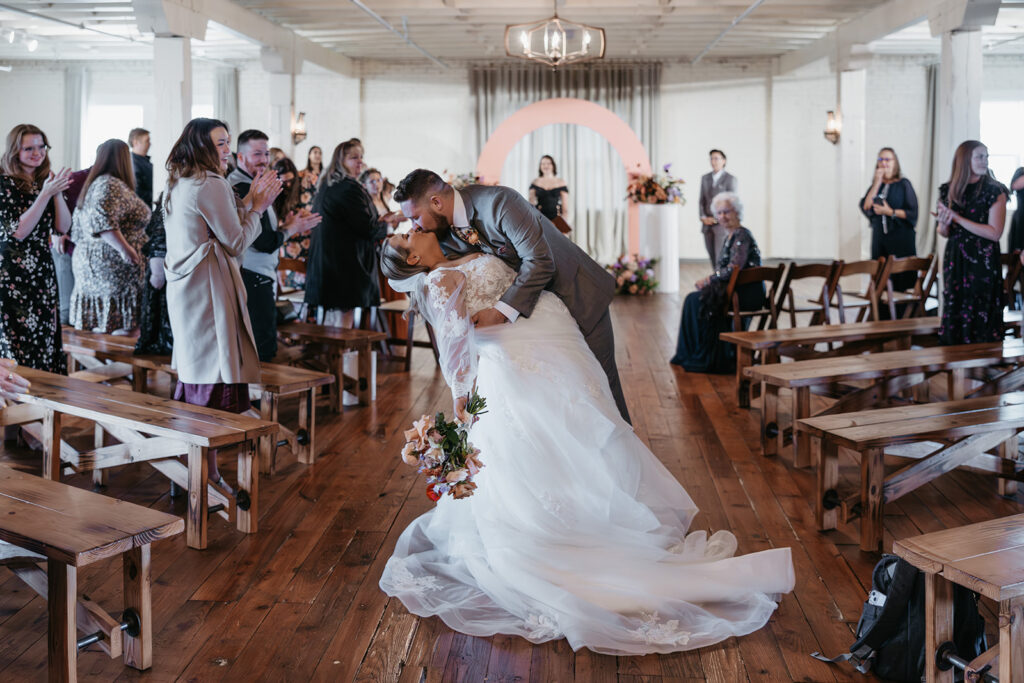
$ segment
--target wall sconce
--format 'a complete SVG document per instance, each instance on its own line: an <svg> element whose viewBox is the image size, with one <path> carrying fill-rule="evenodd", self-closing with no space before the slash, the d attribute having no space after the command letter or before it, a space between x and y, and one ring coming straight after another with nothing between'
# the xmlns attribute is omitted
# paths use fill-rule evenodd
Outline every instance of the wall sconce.
<svg viewBox="0 0 1024 683"><path fill-rule="evenodd" d="M827 120L825 129L823 134L826 139L834 145L840 141L842 125L841 118L834 111L830 110L827 113Z"/></svg>
<svg viewBox="0 0 1024 683"><path fill-rule="evenodd" d="M307 138L307 131L304 112L299 112L297 116L293 120L291 127L291 135L293 144L298 144Z"/></svg>

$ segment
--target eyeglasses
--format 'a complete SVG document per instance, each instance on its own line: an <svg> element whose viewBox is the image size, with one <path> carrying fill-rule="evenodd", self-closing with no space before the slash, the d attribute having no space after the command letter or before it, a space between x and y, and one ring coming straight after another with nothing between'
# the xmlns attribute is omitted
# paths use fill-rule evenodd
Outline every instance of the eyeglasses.
<svg viewBox="0 0 1024 683"><path fill-rule="evenodd" d="M880 157L876 160L879 162L894 162L895 160L896 159L890 158L886 158Z"/></svg>
<svg viewBox="0 0 1024 683"><path fill-rule="evenodd" d="M22 147L21 150L23 152L44 152L51 148L49 145L41 145L37 146L30 146Z"/></svg>

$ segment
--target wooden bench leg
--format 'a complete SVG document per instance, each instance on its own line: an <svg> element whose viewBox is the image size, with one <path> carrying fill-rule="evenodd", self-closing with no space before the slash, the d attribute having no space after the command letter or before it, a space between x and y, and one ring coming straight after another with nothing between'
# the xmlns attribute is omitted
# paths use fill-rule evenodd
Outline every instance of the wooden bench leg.
<svg viewBox="0 0 1024 683"><path fill-rule="evenodd" d="M965 393L965 383L966 381L965 370L961 368L949 370L947 380L947 392L948 400L963 400Z"/></svg>
<svg viewBox="0 0 1024 683"><path fill-rule="evenodd" d="M43 460L43 478L60 482L62 465L61 458L61 415L51 409L46 409L43 418L42 442Z"/></svg>
<svg viewBox="0 0 1024 683"><path fill-rule="evenodd" d="M188 475L189 479L188 492L188 512L186 520L186 537L188 546L197 549L205 549L207 545L208 511L207 483L209 470L208 459L208 448L196 445L190 443L188 455Z"/></svg>
<svg viewBox="0 0 1024 683"><path fill-rule="evenodd" d="M935 656L938 646L953 639L953 585L943 577L933 573L925 573L926 604L925 609L925 673L927 683L953 683L953 670L940 671L936 665Z"/></svg>
<svg viewBox="0 0 1024 683"><path fill-rule="evenodd" d="M52 559L47 559L48 637L48 658L49 682L54 683L63 683L77 681L77 568Z"/></svg>
<svg viewBox="0 0 1024 683"><path fill-rule="evenodd" d="M744 370L753 364L753 350L745 347L737 347L736 375L737 397L739 408L750 408L749 386L751 382L744 374Z"/></svg>
<svg viewBox="0 0 1024 683"><path fill-rule="evenodd" d="M93 484L94 488L102 488L107 486L108 482L108 471L105 469L95 469L92 473ZM105 431L103 427L100 423L94 423L94 449L99 450L105 446Z"/></svg>
<svg viewBox="0 0 1024 683"><path fill-rule="evenodd" d="M1024 598L1015 598L1000 602L999 625L999 681L1024 681Z"/></svg>
<svg viewBox="0 0 1024 683"><path fill-rule="evenodd" d="M372 355L370 345L364 345L359 348L357 352L358 370L359 377L357 379L357 397L360 405L370 405L371 401L372 391L371 383L372 379L372 374L371 370L372 362Z"/></svg>
<svg viewBox="0 0 1024 683"><path fill-rule="evenodd" d="M404 364L405 373L411 371L411 356L414 346L415 319L416 315L414 311L410 311L407 318L407 337Z"/></svg>
<svg viewBox="0 0 1024 683"><path fill-rule="evenodd" d="M248 441L239 446L237 461L238 478L237 483L239 492L244 491L248 493L249 503L249 508L244 511L240 505L236 512L236 525L238 530L247 533L256 533L258 523L258 495L259 473L254 466L254 459L253 444ZM276 433L267 438L276 440Z"/></svg>
<svg viewBox="0 0 1024 683"><path fill-rule="evenodd" d="M274 475L276 468L277 434L260 438L259 445L260 473L267 475ZM260 410L261 420L278 423L278 396L263 390L260 400Z"/></svg>
<svg viewBox="0 0 1024 683"><path fill-rule="evenodd" d="M334 367L334 373L336 380L330 387L331 401L331 411L340 415L343 411L344 379L344 353L339 350L331 355L331 362Z"/></svg>
<svg viewBox="0 0 1024 683"><path fill-rule="evenodd" d="M1004 467L1012 472L1016 471L1016 463L1020 460L1019 451L1019 435L1015 435L1002 443L999 448L999 456L1008 462L1001 463ZM997 483L999 496L1014 496L1017 492L1018 487L1016 480L998 478ZM1014 467L1011 471L1009 467Z"/></svg>
<svg viewBox="0 0 1024 683"><path fill-rule="evenodd" d="M883 538L883 492L885 476L884 465L884 452L882 448L872 448L864 451L861 455L861 532L860 549L866 552L877 552L881 549Z"/></svg>
<svg viewBox="0 0 1024 683"><path fill-rule="evenodd" d="M300 432L305 429L308 441L305 445L299 444L296 439L297 456L298 461L303 464L313 464L316 458L315 441L315 388L310 387L300 395L299 407L298 424Z"/></svg>
<svg viewBox="0 0 1024 683"><path fill-rule="evenodd" d="M810 404L810 387L794 387L793 392L793 412L792 419L794 458L794 466L800 468L807 467L812 464L812 460L809 441L809 434L797 429L798 420L811 417Z"/></svg>
<svg viewBox="0 0 1024 683"><path fill-rule="evenodd" d="M777 455L782 446L782 430L778 421L778 387L762 382L761 436L763 455L768 456Z"/></svg>
<svg viewBox="0 0 1024 683"><path fill-rule="evenodd" d="M137 366L133 366L132 375L132 390L140 393L147 393L148 385L148 369Z"/></svg>
<svg viewBox="0 0 1024 683"><path fill-rule="evenodd" d="M827 440L823 443L821 437L813 436L811 440L811 447L815 457L817 484L815 506L815 514L817 529L821 531L836 529L838 520L838 504L826 510L825 499L826 492L837 490L839 480L838 471L838 446L833 442Z"/></svg>
<svg viewBox="0 0 1024 683"><path fill-rule="evenodd" d="M151 570L150 557L150 544L145 544L122 553L124 602L125 610L133 610L139 619L139 632L137 636L133 636L126 632L123 636L123 651L125 665L141 670L149 669L152 665L153 650L152 637Z"/></svg>

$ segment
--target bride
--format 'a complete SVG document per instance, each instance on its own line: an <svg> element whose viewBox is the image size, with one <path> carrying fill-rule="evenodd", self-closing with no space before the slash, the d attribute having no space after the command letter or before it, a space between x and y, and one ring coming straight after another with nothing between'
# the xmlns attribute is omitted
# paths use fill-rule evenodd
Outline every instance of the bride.
<svg viewBox="0 0 1024 683"><path fill-rule="evenodd" d="M381 577L380 587L418 616L438 616L453 630L475 636L514 634L536 643L565 638L572 648L619 655L637 655L694 649L757 630L769 620L779 594L793 590L794 576L789 547L735 557L736 539L729 531L687 533L698 510L689 495L618 414L605 374L558 296L545 290L531 316L510 324L473 328L472 315L495 305L517 274L495 255L473 254L448 261L433 233L417 232L389 237L381 253L382 271L405 292L436 329L443 373L451 388L457 414L461 414L474 385L489 407L469 435L486 467L474 478L478 486L473 496L457 500L447 496L403 531Z"/></svg>

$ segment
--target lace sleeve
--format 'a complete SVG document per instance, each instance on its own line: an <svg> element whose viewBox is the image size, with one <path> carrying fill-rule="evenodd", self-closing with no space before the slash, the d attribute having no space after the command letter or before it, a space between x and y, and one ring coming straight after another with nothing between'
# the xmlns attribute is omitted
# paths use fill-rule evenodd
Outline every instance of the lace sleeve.
<svg viewBox="0 0 1024 683"><path fill-rule="evenodd" d="M436 332L441 369L455 399L470 394L475 383L477 368L477 355L474 342L474 329L466 307L466 275L455 269L443 269L431 273L426 279L426 303L422 311Z"/></svg>

